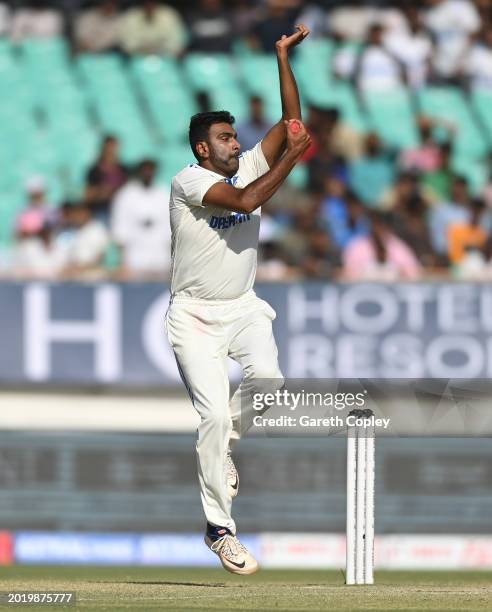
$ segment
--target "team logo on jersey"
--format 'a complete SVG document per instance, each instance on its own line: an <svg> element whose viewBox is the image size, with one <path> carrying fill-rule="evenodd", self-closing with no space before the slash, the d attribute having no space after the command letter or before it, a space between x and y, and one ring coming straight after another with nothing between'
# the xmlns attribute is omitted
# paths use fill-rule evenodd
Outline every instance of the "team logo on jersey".
<svg viewBox="0 0 492 612"><path fill-rule="evenodd" d="M214 229L227 229L236 225L244 223L250 220L251 216L250 214L237 213L225 217L211 216L209 226Z"/></svg>

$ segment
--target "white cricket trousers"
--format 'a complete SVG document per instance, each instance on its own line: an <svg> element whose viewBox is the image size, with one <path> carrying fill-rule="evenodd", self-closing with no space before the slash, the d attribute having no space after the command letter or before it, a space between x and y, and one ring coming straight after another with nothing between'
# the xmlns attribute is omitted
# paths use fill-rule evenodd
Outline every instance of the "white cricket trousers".
<svg viewBox="0 0 492 612"><path fill-rule="evenodd" d="M226 484L225 459L230 443L238 440L251 425L254 414L251 403L252 393L259 389L260 381L265 381L269 391L281 388L284 382L278 363L278 353L272 330L272 322L276 315L275 311L252 290L235 299L209 300L172 296L166 318L166 332L174 352L180 373L194 406L201 418L196 448L201 499L207 521L214 525L226 527L235 533L236 527L231 515L231 501ZM245 377L230 400L227 360L229 356L241 365Z"/></svg>

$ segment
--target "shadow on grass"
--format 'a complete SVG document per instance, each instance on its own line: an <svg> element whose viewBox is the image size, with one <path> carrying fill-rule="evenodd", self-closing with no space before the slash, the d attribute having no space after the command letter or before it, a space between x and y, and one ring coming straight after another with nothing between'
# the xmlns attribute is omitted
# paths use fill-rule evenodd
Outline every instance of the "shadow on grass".
<svg viewBox="0 0 492 612"><path fill-rule="evenodd" d="M227 585L224 583L203 583L187 582L165 581L130 581L94 581L100 584L122 584L145 585L178 586L201 587L224 588L231 585Z"/></svg>

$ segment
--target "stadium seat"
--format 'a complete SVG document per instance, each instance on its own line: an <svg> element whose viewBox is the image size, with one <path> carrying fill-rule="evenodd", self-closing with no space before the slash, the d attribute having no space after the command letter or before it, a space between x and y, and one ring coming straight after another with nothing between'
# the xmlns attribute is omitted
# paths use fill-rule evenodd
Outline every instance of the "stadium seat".
<svg viewBox="0 0 492 612"><path fill-rule="evenodd" d="M228 110L236 118L236 124L247 119L249 115L249 105L248 98L239 86L232 84L223 90L214 90L209 92L210 100L212 108L220 110Z"/></svg>
<svg viewBox="0 0 492 612"><path fill-rule="evenodd" d="M3 56L11 54L12 50L12 45L11 41L7 38L5 37L1 37L0 40L0 58L5 57Z"/></svg>
<svg viewBox="0 0 492 612"><path fill-rule="evenodd" d="M463 94L459 89L451 87L429 87L418 93L417 98L421 112L430 116L445 120L455 126L457 131L455 141L456 153L461 157L467 157L471 159L479 159L484 156L487 150L486 140L480 131Z"/></svg>
<svg viewBox="0 0 492 612"><path fill-rule="evenodd" d="M271 92L273 88L278 89L278 69L275 55L271 54L258 54L247 55L239 59L239 68L241 77L244 82L249 93L263 97L265 96L266 92Z"/></svg>
<svg viewBox="0 0 492 612"><path fill-rule="evenodd" d="M278 71L275 54L252 53L238 58L239 75L245 89L244 98L244 104L241 105L239 111L230 104L229 106L239 121L241 118L241 114L244 113L244 118L247 118L247 98L254 95L262 98L264 105L264 111L266 119L271 122L277 121L281 115L281 106L278 82Z"/></svg>
<svg viewBox="0 0 492 612"><path fill-rule="evenodd" d="M308 95L313 88L326 92L331 85L332 80L330 67L333 50L333 43L327 39L319 39L311 41L309 39L298 48L292 62L300 90L304 95Z"/></svg>
<svg viewBox="0 0 492 612"><path fill-rule="evenodd" d="M361 110L357 96L352 86L347 82L335 80L329 88L322 88L312 87L306 92L307 102L321 108L335 107L341 112L343 119L357 131L362 132L367 131L367 122Z"/></svg>
<svg viewBox="0 0 492 612"><path fill-rule="evenodd" d="M187 86L180 71L178 63L173 58L152 58L135 58L131 61L130 68L134 81L142 96L148 109L153 126L159 136L159 140L168 143L185 141L187 136L189 117L197 111L196 103Z"/></svg>
<svg viewBox="0 0 492 612"><path fill-rule="evenodd" d="M196 162L189 145L180 145L176 143L172 145L162 147L158 155L159 168L158 177L158 181L169 186L170 188L172 177L187 165Z"/></svg>
<svg viewBox="0 0 492 612"><path fill-rule="evenodd" d="M99 55L85 54L79 57L77 61L78 69L85 85L88 97L96 113L100 126L101 131L114 134L120 138L122 145L122 160L131 165L136 163L144 157L153 157L155 152L155 142L144 119L143 111L132 88L128 73L120 57L115 54L108 54Z"/></svg>
<svg viewBox="0 0 492 612"><path fill-rule="evenodd" d="M308 181L308 169L307 164L297 164L288 176L287 181L291 187L298 188L296 189L302 190L306 188Z"/></svg>
<svg viewBox="0 0 492 612"><path fill-rule="evenodd" d="M20 45L21 54L27 58L30 63L35 63L42 69L51 69L59 65L68 66L69 54L67 41L63 38L59 37L54 37L47 39L42 39L30 38L23 41Z"/></svg>
<svg viewBox="0 0 492 612"><path fill-rule="evenodd" d="M24 195L21 189L17 187L16 189L6 190L2 189L0 209L0 246L11 246L15 238L15 220L18 213L24 204Z"/></svg>
<svg viewBox="0 0 492 612"><path fill-rule="evenodd" d="M390 92L367 92L362 95L368 115L368 128L377 132L384 142L393 147L404 148L414 147L419 142L414 117L408 92L404 89Z"/></svg>
<svg viewBox="0 0 492 612"><path fill-rule="evenodd" d="M189 53L183 61L184 73L193 90L197 92L206 92L221 89L226 89L231 83L235 83L237 79L236 73L233 67L231 56L224 54Z"/></svg>
<svg viewBox="0 0 492 612"><path fill-rule="evenodd" d="M471 191L473 195L478 196L482 191L488 179L488 175L487 164L483 161L477 161L465 156L454 156L452 162L452 166L455 173L463 176L468 180Z"/></svg>
<svg viewBox="0 0 492 612"><path fill-rule="evenodd" d="M489 148L492 148L492 115L491 111L492 107L492 92L489 90L474 90L471 94L471 100L472 106L477 115L478 119L481 123L481 125L484 129L484 135L487 140Z"/></svg>

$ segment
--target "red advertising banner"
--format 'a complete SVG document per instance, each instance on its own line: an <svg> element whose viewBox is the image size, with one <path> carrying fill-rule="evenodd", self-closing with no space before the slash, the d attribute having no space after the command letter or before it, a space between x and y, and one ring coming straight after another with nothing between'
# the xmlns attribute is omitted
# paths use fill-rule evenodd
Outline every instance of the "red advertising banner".
<svg viewBox="0 0 492 612"><path fill-rule="evenodd" d="M0 532L0 565L9 565L13 563L13 539L12 535L8 532Z"/></svg>

